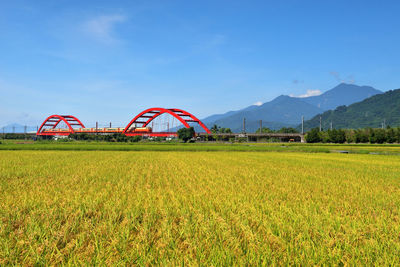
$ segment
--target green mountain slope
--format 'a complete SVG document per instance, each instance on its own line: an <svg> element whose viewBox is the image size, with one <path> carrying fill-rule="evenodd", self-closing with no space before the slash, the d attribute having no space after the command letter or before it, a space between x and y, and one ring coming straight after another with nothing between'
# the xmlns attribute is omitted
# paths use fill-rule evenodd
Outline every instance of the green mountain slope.
<svg viewBox="0 0 400 267"><path fill-rule="evenodd" d="M382 127L382 123L385 121L387 125L394 127L400 126L400 89L388 91L382 94L375 95L360 102L347 106L340 106L333 110L327 111L321 114L322 118L322 128L327 129L330 127L331 121L334 128L353 128L353 129L369 127L375 128ZM315 127L319 127L320 115L317 115L304 123L305 131L309 130Z"/></svg>

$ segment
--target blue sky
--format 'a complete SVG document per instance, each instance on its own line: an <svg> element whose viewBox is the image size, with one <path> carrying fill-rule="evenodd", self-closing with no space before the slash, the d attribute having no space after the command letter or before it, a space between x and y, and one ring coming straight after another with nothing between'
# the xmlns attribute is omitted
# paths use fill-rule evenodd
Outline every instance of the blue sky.
<svg viewBox="0 0 400 267"><path fill-rule="evenodd" d="M400 36L400 1L250 1L98 1L14 1L0 1L0 126L13 122L31 125L40 124L46 116L53 114L74 114L88 125L92 125L97 121L124 125L135 115L145 108L156 106L183 108L202 118L212 114L243 108L255 103L269 101L281 94L302 95L330 89L342 81L362 85L369 85L381 90L400 88Z"/></svg>

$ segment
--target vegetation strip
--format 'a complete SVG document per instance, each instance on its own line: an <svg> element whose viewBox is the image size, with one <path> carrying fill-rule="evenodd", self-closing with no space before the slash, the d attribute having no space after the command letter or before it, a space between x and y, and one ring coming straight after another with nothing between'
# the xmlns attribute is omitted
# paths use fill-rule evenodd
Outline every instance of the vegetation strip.
<svg viewBox="0 0 400 267"><path fill-rule="evenodd" d="M322 153L337 153L345 151L349 153L364 154L372 154L370 153L400 155L400 145L392 144L388 145L374 144L305 144L271 143L267 144L263 143L244 143L240 144L218 143L213 144L207 143L196 143L192 144L176 143L117 143L95 142L30 142L26 143L6 141L8 142L0 145L0 150L61 150L94 151L200 151L210 151L218 151L255 152L299 152Z"/></svg>

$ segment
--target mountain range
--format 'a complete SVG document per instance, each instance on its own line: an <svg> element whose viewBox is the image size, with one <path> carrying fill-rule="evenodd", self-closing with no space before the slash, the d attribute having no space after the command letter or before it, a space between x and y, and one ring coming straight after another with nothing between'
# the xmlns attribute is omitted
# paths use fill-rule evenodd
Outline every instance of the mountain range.
<svg viewBox="0 0 400 267"><path fill-rule="evenodd" d="M382 94L375 95L360 102L355 103L348 106L342 105L333 110L330 110L314 117L304 123L304 129L306 131L319 126L321 115L322 127L324 129L329 129L332 122L333 128L351 128L353 129L370 127L373 128L377 128L390 125L393 126L400 126L400 89L388 91Z"/></svg>
<svg viewBox="0 0 400 267"><path fill-rule="evenodd" d="M296 127L301 121L303 115L305 120L313 118L316 115L330 109L334 109L339 106L347 105L364 100L369 97L382 93L383 92L369 86L360 86L352 84L342 83L318 96L303 97L303 98L284 95L279 96L271 101L259 105L253 105L237 111L232 111L222 114L217 114L207 117L202 120L209 128L215 124L221 127L230 128L234 132L239 132L243 130L243 118L246 118L246 132L253 132L259 128L261 119L263 127L267 127L273 129L278 129L284 127Z"/></svg>

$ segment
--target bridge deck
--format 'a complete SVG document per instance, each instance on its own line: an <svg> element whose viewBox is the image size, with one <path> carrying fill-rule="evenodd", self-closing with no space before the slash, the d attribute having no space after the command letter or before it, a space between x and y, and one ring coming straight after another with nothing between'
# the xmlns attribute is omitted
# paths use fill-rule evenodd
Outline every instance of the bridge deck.
<svg viewBox="0 0 400 267"><path fill-rule="evenodd" d="M79 134L83 133L90 134L107 134L122 133L124 129L124 128L81 128L77 129L74 129L74 132ZM177 132L126 132L128 133L124 133L128 136L145 136L160 137L164 137L177 136ZM46 129L36 135L64 136L66 136L71 134L71 133L70 129L64 128L59 128L55 129Z"/></svg>

